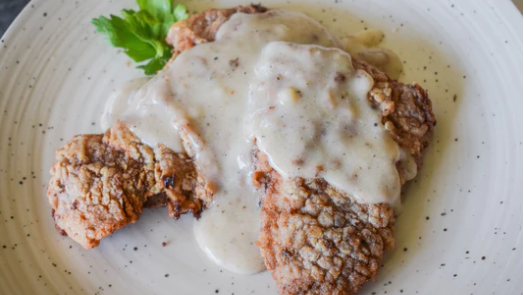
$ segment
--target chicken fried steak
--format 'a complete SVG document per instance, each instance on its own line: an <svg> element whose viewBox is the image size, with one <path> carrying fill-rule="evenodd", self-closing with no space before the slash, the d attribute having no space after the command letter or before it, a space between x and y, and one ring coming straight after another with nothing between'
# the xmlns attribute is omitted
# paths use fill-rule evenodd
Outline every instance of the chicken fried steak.
<svg viewBox="0 0 524 295"><path fill-rule="evenodd" d="M280 294L355 294L365 282L374 279L384 251L394 246L394 208L387 202L372 203L360 202L355 196L331 184L323 177L286 177L272 165L271 156L265 153L254 138L255 144L252 154L254 170L251 176L254 185L260 193L261 223L258 242L266 267L271 271ZM201 173L190 136L181 136L190 157L183 153L176 153L160 143L154 149L144 144L123 124L119 123L102 135L81 135L75 137L57 152L57 161L53 166L48 195L57 228L88 249L96 247L102 238L131 222L136 222L145 207L167 206L172 218L186 212L191 212L196 216L211 204L213 193L207 187L208 180ZM413 178L422 163L422 152L427 147L436 123L427 93L417 84L407 85L392 79L375 67L352 57L348 63L352 64L351 71L362 71L373 80L371 90L362 100L368 106L379 113L376 126L385 130L389 140L397 144L408 161L389 162L393 171L397 170L400 185ZM173 58L167 68L185 51L199 45L215 41L220 27L236 13L253 14L267 14L268 9L257 4L229 9L210 9L173 24L165 41L173 47ZM228 64L235 70L240 61L232 59ZM198 61L208 67L208 61L203 58ZM297 91L291 95L302 97L303 93ZM281 142L292 146L296 142ZM189 119L188 130L193 128ZM319 50L317 45L309 51Z"/></svg>

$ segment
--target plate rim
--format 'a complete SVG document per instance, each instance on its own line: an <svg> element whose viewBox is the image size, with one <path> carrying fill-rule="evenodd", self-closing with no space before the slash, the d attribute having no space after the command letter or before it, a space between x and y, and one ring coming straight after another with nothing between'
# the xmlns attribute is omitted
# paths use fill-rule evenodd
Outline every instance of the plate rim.
<svg viewBox="0 0 524 295"><path fill-rule="evenodd" d="M495 4L497 6L496 10L501 13L502 16L507 16L507 18L501 18L505 22L504 26L510 31L511 35L517 35L522 36L522 17L520 13L510 0L506 0ZM29 19L36 14L32 12L31 5L45 5L45 0L31 0L24 8L11 24L0 39L5 40L10 38L17 33L17 31L21 30L24 23ZM512 50L517 50L522 51L523 43L522 37L514 40L519 42L511 42ZM4 58L3 56L4 50L3 46L0 46L0 60ZM513 99L521 100L520 96ZM522 62L522 56L518 57ZM521 114L522 110L516 110ZM494 1L488 2L493 4Z"/></svg>

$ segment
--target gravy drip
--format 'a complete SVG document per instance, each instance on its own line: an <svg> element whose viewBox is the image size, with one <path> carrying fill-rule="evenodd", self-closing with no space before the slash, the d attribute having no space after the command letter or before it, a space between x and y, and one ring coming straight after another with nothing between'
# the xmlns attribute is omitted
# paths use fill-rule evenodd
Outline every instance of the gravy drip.
<svg viewBox="0 0 524 295"><path fill-rule="evenodd" d="M398 79L403 70L403 66L401 60L393 51L379 46L384 38L384 34L382 31L375 29L370 29L372 30L363 31L353 36L349 36L343 39L342 43L345 43L345 50L354 57L362 60L376 67L387 74L393 79Z"/></svg>

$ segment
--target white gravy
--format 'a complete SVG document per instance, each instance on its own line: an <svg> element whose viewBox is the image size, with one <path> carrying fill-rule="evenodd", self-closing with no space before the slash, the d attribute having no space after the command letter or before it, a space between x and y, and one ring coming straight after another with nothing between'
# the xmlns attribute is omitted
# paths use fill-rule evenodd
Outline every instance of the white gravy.
<svg viewBox="0 0 524 295"><path fill-rule="evenodd" d="M401 60L395 53L388 49L380 47L379 46L384 38L384 34L382 31L375 29L369 29L343 39L345 46L345 50L355 57L365 61L369 64L373 65L390 76L393 79L398 79L403 70L403 66Z"/></svg>
<svg viewBox="0 0 524 295"><path fill-rule="evenodd" d="M310 178L321 177L334 186L350 194L362 203L374 203L385 202L396 205L400 191L400 181L395 164L400 158L400 149L397 144L382 126L380 112L371 108L367 96L373 85L373 80L366 72L353 69L350 55L339 49L299 45L282 42L273 42L264 47L259 61L255 67L256 77L251 94L250 101L255 113L252 120L252 133L257 139L258 147L269 156L271 166L285 176Z"/></svg>
<svg viewBox="0 0 524 295"><path fill-rule="evenodd" d="M255 15L236 14L219 29L215 42L202 44L183 52L163 71L146 83L142 81L126 85L110 98L103 117L103 125L107 128L117 120L122 120L145 142L152 145L162 142L176 151L186 150L193 157L201 173L214 184L214 202L194 224L195 238L211 259L226 269L239 273L257 273L265 269L262 257L256 244L259 226L258 195L251 184L253 138L256 138L259 148L268 154L274 167L285 176L324 177L328 182L354 196L361 202L387 202L393 204L398 203L400 186L395 164L400 158L399 146L385 133L378 111L371 109L366 100L367 93L374 83L366 73L353 69L349 55L338 49L326 49L337 46L335 39L317 22L301 13L286 11L273 11ZM346 78L342 81L334 81L338 72ZM317 166L323 166L319 173Z"/></svg>
<svg viewBox="0 0 524 295"><path fill-rule="evenodd" d="M176 152L184 152L178 132L172 135L166 136L166 130L173 126L174 109L166 108L169 98L167 85L156 79L141 78L126 83L117 89L110 97L105 107L101 121L101 126L104 131L108 129L119 119L123 122L144 142L151 146L155 146L161 142Z"/></svg>

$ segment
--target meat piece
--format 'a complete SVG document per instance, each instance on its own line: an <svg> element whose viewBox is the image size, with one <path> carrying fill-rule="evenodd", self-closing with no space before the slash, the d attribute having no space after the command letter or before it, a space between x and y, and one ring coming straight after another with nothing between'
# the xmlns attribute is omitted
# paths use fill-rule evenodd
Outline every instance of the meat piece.
<svg viewBox="0 0 524 295"><path fill-rule="evenodd" d="M433 131L436 121L432 109L432 105L425 90L416 83L410 85L401 83L396 80L392 80L384 73L372 66L360 60L353 58L352 60L354 68L366 71L373 78L375 83L368 96L368 98L371 104L380 108L382 112L382 122L394 139L403 149L414 157L418 167L422 165L422 152L428 145L429 141L433 135Z"/></svg>
<svg viewBox="0 0 524 295"><path fill-rule="evenodd" d="M270 166L266 155L256 149L254 153L255 171L253 175L254 183L263 193L259 243L267 268L271 270L280 294L355 294L363 283L376 277L378 262L382 257L385 250L394 246L393 232L394 226L394 210L387 204L358 204L352 196L335 189L322 179L304 179L300 178L288 179L283 177ZM422 153L433 133L435 121L427 94L418 84L407 85L391 80L387 76L361 61L353 60L354 67L367 71L374 79L375 84L369 95L369 103L381 109L383 123L392 136L405 151L413 156L418 166L422 163ZM403 167L397 165L402 185L406 180Z"/></svg>
<svg viewBox="0 0 524 295"><path fill-rule="evenodd" d="M118 123L104 134L84 135L76 136L57 152L56 161L51 170L51 178L47 193L56 227L61 233L66 234L85 248L90 249L99 245L100 240L127 224L136 222L142 213L142 209L148 198L164 199L163 203L167 204L170 216L177 217L184 212L191 212L198 217L204 205L210 201L205 195L200 198L194 197L192 192L198 185L197 174L191 159L183 154L177 154L160 144L154 149L144 144L122 123Z"/></svg>
<svg viewBox="0 0 524 295"><path fill-rule="evenodd" d="M275 279L280 294L355 294L363 283L376 277L378 263L386 249L393 247L394 211L388 204L358 204L353 197L338 190L321 179L284 178L270 166L266 155L255 149L254 153L255 169L252 180L262 192L261 203L262 207L259 243L266 265ZM406 85L392 79L372 66L353 58L354 67L365 71L373 77L375 84L368 97L370 104L381 109L382 122L393 138L406 152L414 157L419 168L422 162L422 153L432 135L436 123L427 94L418 84ZM178 52L188 49L200 43L213 41L220 26L236 11L244 11L246 6L235 9L209 10L194 15L187 21L177 23L172 27L166 40ZM258 6L247 7L248 13L260 13L268 9ZM402 166L398 165L402 185L407 179Z"/></svg>
<svg viewBox="0 0 524 295"><path fill-rule="evenodd" d="M254 183L263 193L259 243L267 268L271 270L280 294L355 294L363 283L376 277L378 262L382 257L385 250L394 246L393 232L394 226L394 210L387 204L359 204L352 196L338 190L322 179L304 179L300 178L288 179L283 177L270 166L266 155L255 149L254 153L255 171L253 175ZM422 163L422 153L433 133L435 120L427 93L417 84L407 85L392 80L385 74L359 60L353 59L354 68L364 70L374 78L375 84L368 97L370 104L379 108L382 113L382 122L394 139L405 151L413 156L418 166ZM402 185L407 180L401 164L397 165Z"/></svg>
<svg viewBox="0 0 524 295"><path fill-rule="evenodd" d="M364 282L375 278L378 267L378 262L382 257L384 250L393 247L394 243L393 235L394 211L388 204L359 204L350 196L329 185L322 179L307 179L297 178L289 180L283 177L270 166L266 155L256 150L255 155L256 171L254 175L254 183L263 190L261 222L259 243L267 268L271 270L280 294L354 294Z"/></svg>
<svg viewBox="0 0 524 295"><path fill-rule="evenodd" d="M393 247L394 211L388 204L360 204L351 196L334 188L322 179L304 179L300 178L288 179L283 177L270 166L266 155L255 149L254 153L255 171L253 178L255 185L260 188L263 194L259 243L267 268L271 270L280 294L355 294L363 283L376 277L378 262L382 257L385 250ZM395 140L405 151L413 156L418 166L422 163L422 153L433 133L435 120L427 94L418 84L408 85L392 80L385 74L359 60L353 59L353 65L358 69L364 70L374 78L375 84L368 97L371 105L381 108L383 124ZM402 185L407 180L401 164L397 165Z"/></svg>
<svg viewBox="0 0 524 295"><path fill-rule="evenodd" d="M65 147L57 151L56 161L51 170L52 177L48 189L48 196L56 226L86 249L97 247L101 239L127 224L136 222L142 212L142 206L147 197L160 191L155 180L155 163L153 149L143 144L124 125L117 125L105 134L75 136Z"/></svg>

